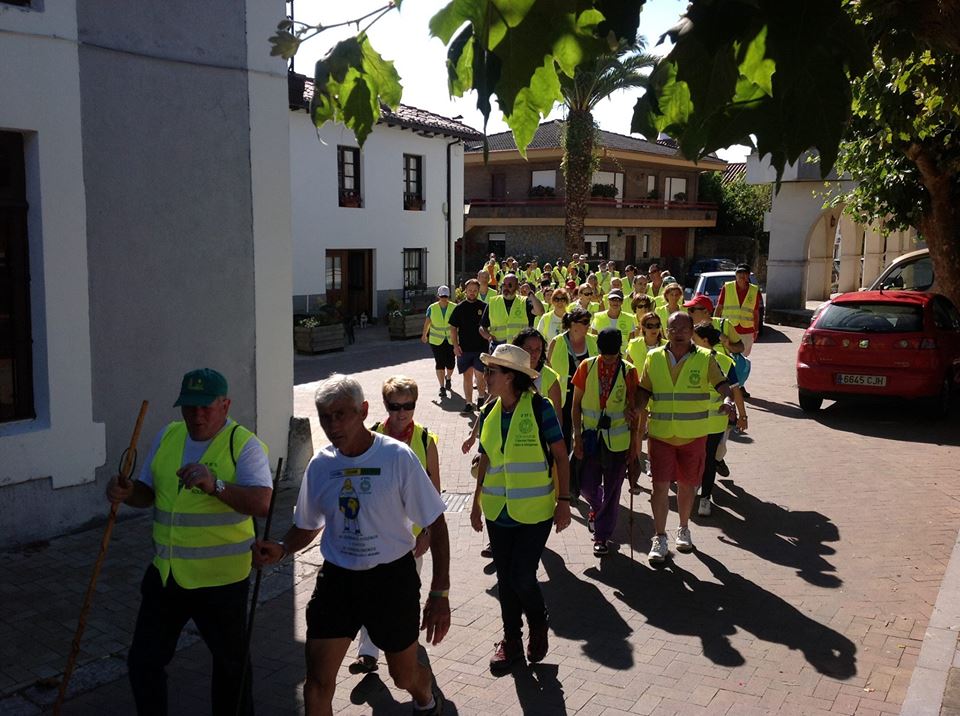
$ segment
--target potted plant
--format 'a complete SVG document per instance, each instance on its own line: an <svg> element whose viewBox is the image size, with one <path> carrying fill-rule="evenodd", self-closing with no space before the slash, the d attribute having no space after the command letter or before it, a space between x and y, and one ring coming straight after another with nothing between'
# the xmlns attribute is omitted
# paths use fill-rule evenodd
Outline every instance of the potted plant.
<svg viewBox="0 0 960 716"><path fill-rule="evenodd" d="M312 314L294 316L294 346L296 353L311 354L344 349L345 343L345 334L342 315L337 308L323 304Z"/></svg>
<svg viewBox="0 0 960 716"><path fill-rule="evenodd" d="M350 189L341 189L339 193L339 206L351 208L360 208L362 205L362 199L359 191Z"/></svg>
<svg viewBox="0 0 960 716"><path fill-rule="evenodd" d="M687 202L687 194L684 192L677 192L673 197L673 202Z"/></svg>
<svg viewBox="0 0 960 716"><path fill-rule="evenodd" d="M422 196L419 196L415 194L404 194L404 210L421 211L424 209L425 202Z"/></svg>
<svg viewBox="0 0 960 716"><path fill-rule="evenodd" d="M530 188L528 192L528 197L534 199L551 199L556 197L556 188L542 185L537 185Z"/></svg>
<svg viewBox="0 0 960 716"><path fill-rule="evenodd" d="M593 185L591 189L591 196L596 199L607 200L615 200L619 192L615 184L602 184L598 183Z"/></svg>
<svg viewBox="0 0 960 716"><path fill-rule="evenodd" d="M409 303L388 313L388 332L391 340L403 340L421 336L425 315L425 310L413 308Z"/></svg>

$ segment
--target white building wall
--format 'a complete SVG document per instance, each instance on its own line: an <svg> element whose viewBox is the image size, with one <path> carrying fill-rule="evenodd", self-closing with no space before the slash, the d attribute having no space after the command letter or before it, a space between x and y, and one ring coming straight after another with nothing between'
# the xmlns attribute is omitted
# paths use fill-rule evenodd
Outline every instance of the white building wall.
<svg viewBox="0 0 960 716"><path fill-rule="evenodd" d="M463 144L457 143L451 148L451 190L452 224L449 255L447 245L447 226L443 208L446 203L446 146L454 139L443 137L425 137L397 127L376 126L361 151L361 191L364 205L359 209L338 206L337 145L358 146L352 132L340 124L328 123L317 131L304 111L291 111L290 116L290 147L292 184L293 296L320 295L325 293L325 258L327 249L374 249L373 270L375 285L370 287L377 305L376 295L391 291L399 298L403 287L402 252L403 248L427 248L426 284L433 287L447 282L452 274L452 245L463 233ZM423 156L425 210L405 211L403 207L403 157L405 153Z"/></svg>
<svg viewBox="0 0 960 716"><path fill-rule="evenodd" d="M74 1L46 2L43 13L0 5L0 130L24 132L25 142L31 282L31 299L36 419L0 424L0 487L48 478L56 488L94 481L96 468L104 464L106 452L104 424L93 422L92 384L85 192L81 138L81 112L77 39L77 9ZM4 514L9 506L0 498Z"/></svg>

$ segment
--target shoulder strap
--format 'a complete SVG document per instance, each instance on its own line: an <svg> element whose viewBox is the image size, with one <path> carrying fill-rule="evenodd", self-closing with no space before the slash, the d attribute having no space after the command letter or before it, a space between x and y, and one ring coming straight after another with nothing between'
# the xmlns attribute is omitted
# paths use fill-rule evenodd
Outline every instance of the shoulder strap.
<svg viewBox="0 0 960 716"><path fill-rule="evenodd" d="M423 447L425 454L426 454L428 447L429 435L429 431L427 427L421 425L421 436Z"/></svg>
<svg viewBox="0 0 960 716"><path fill-rule="evenodd" d="M370 430L374 432L379 432L381 425L382 424L378 421L371 426Z"/></svg>
<svg viewBox="0 0 960 716"><path fill-rule="evenodd" d="M237 422L233 427L230 434L229 440L230 454L232 463L235 469L237 465L237 461L234 449L234 437L237 431L240 426Z"/></svg>

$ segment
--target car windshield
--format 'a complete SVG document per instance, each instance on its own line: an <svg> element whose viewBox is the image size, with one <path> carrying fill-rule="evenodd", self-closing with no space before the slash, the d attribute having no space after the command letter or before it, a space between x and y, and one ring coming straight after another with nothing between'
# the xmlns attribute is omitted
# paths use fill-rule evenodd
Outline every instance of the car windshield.
<svg viewBox="0 0 960 716"><path fill-rule="evenodd" d="M876 303L845 303L830 303L817 320L814 328L839 331L888 333L895 332L917 332L922 330L923 319L921 306L914 304Z"/></svg>
<svg viewBox="0 0 960 716"><path fill-rule="evenodd" d="M931 287L934 279L932 261L929 254L905 263L890 271L875 288L880 289L900 289L924 291Z"/></svg>
<svg viewBox="0 0 960 716"><path fill-rule="evenodd" d="M728 277L720 276L711 276L709 277L704 277L704 281L702 289L702 293L709 295L715 295L719 294L721 289L726 282L733 279Z"/></svg>

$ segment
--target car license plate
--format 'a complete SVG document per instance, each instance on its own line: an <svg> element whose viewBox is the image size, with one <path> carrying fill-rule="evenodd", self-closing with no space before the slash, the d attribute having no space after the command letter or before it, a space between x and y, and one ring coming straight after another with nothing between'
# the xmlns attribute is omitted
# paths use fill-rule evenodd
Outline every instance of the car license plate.
<svg viewBox="0 0 960 716"><path fill-rule="evenodd" d="M836 374L836 383L840 385L859 385L879 387L886 387L886 376L850 374Z"/></svg>

